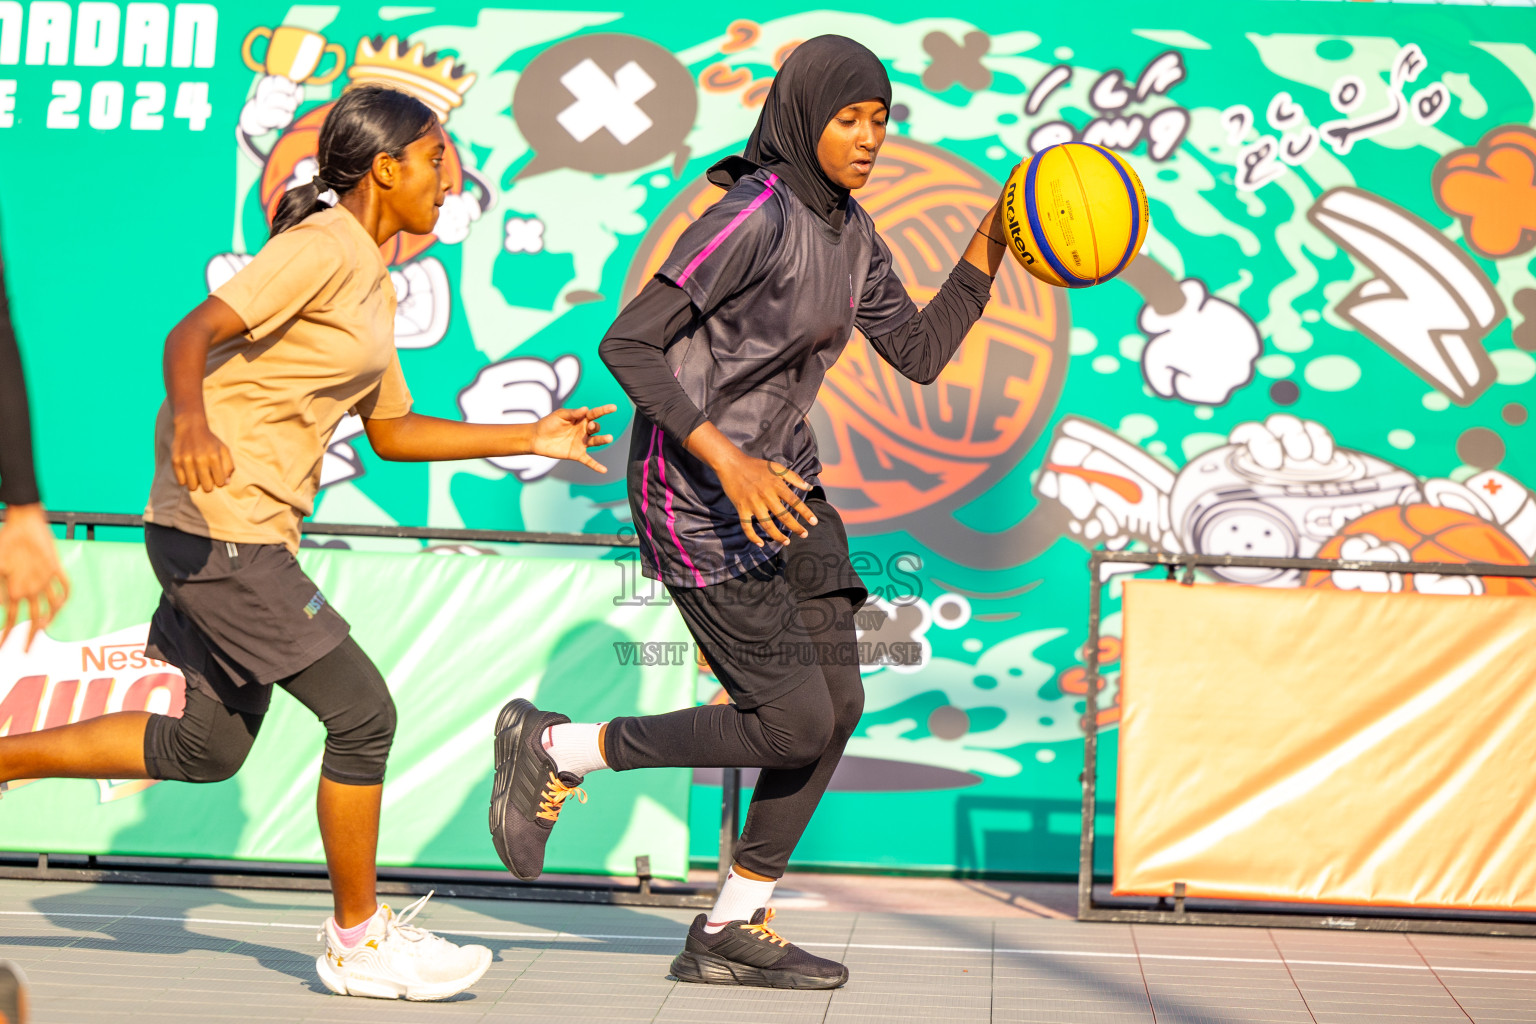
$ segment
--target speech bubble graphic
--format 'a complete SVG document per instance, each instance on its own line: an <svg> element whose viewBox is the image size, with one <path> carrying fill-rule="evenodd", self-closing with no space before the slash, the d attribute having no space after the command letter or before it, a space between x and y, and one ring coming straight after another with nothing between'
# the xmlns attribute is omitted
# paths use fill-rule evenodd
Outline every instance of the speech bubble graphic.
<svg viewBox="0 0 1536 1024"><path fill-rule="evenodd" d="M563 41L536 57L522 74L513 96L513 116L535 155L517 176L523 178L564 167L590 173L613 173L638 169L670 153L678 153L677 164L686 162L684 139L694 123L697 107L696 85L691 74L669 50L642 38L621 34L594 34Z"/></svg>

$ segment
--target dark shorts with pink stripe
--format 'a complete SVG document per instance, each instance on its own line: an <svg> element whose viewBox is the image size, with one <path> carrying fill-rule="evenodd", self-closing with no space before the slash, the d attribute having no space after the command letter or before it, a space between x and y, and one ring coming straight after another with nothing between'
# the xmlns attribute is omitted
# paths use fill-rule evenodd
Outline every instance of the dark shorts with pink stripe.
<svg viewBox="0 0 1536 1024"><path fill-rule="evenodd" d="M806 643L814 636L823 635L834 623L807 621L807 617L828 614L826 601L808 609L802 606L808 599L839 593L846 595L854 613L863 606L869 591L851 563L846 529L839 515L818 487L805 500L818 521L806 538L793 538L793 543L744 575L705 587L666 586L671 597L720 682L737 706L748 711L787 693L821 672L813 658L805 657Z"/></svg>

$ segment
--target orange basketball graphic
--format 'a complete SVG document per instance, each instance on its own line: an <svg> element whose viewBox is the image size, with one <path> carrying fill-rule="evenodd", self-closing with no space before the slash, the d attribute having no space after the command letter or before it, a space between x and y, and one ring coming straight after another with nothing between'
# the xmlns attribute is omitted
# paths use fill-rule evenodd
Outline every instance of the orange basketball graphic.
<svg viewBox="0 0 1536 1024"><path fill-rule="evenodd" d="M936 383L925 387L902 377L857 333L827 376L811 415L823 465L820 482L849 525L889 524L929 510L953 508L988 489L1020 460L1038 435L1058 398L1066 367L1069 312L1064 293L1035 281L1012 259L1004 259L987 308ZM886 140L869 183L856 196L891 248L897 273L920 306L933 298L998 195L1000 185L975 168L943 150L893 135ZM723 193L701 179L658 217L632 264L625 292L630 297L654 274L684 230Z"/></svg>
<svg viewBox="0 0 1536 1024"><path fill-rule="evenodd" d="M1531 562L1515 542L1496 526L1467 512L1425 504L1380 508L1349 522L1317 552L1316 557L1324 559L1340 558L1344 542L1348 538L1367 534L1382 541L1399 544L1407 550L1411 561L1462 564L1475 562L1515 566L1527 566ZM1529 579L1494 577L1483 577L1485 594L1508 596L1536 596L1536 583ZM1335 589L1330 572L1313 570L1304 584L1309 587ZM1406 592L1415 590L1412 575L1402 581Z"/></svg>
<svg viewBox="0 0 1536 1024"><path fill-rule="evenodd" d="M264 168L260 188L261 199L269 224L299 162L305 159L313 159L317 153L318 137L323 121L334 103L329 103L308 112L284 132L274 145ZM388 265L403 264L427 250L436 240L436 235L416 235L403 232L380 248ZM443 157L442 172L451 193L461 193L464 187L462 166L456 148L450 139Z"/></svg>

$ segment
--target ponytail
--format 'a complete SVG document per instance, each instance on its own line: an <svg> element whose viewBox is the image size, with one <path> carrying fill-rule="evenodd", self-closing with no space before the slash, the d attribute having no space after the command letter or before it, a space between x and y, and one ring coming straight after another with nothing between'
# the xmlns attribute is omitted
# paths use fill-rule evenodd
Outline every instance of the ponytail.
<svg viewBox="0 0 1536 1024"><path fill-rule="evenodd" d="M294 226L309 216L329 208L329 204L322 202L319 198L320 190L312 181L287 190L280 200L273 217L271 234L276 235Z"/></svg>
<svg viewBox="0 0 1536 1024"><path fill-rule="evenodd" d="M406 147L439 127L439 118L431 109L411 95L382 86L370 85L348 89L329 111L319 133L316 158L319 166L314 180L287 190L273 214L271 235L279 234L313 214L325 210L356 188L371 172L374 159L380 152L402 160Z"/></svg>

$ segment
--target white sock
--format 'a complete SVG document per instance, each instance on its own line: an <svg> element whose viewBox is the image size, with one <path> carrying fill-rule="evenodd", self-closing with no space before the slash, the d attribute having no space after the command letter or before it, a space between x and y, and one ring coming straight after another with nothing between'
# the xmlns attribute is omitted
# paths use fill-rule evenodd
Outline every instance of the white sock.
<svg viewBox="0 0 1536 1024"><path fill-rule="evenodd" d="M719 933L729 922L737 920L750 920L757 910L766 907L776 884L776 880L765 881L747 878L739 874L732 868L706 920L705 932L709 934Z"/></svg>
<svg viewBox="0 0 1536 1024"><path fill-rule="evenodd" d="M544 749L555 760L558 771L583 776L595 770L606 768L598 742L600 728L604 723L569 723L552 726L545 730L542 742Z"/></svg>
<svg viewBox="0 0 1536 1024"><path fill-rule="evenodd" d="M350 928L342 928L338 925L335 925L336 934L346 948L354 947L363 940L369 925L380 912L381 908L376 910L374 915L357 925ZM334 918L331 919L334 925Z"/></svg>

